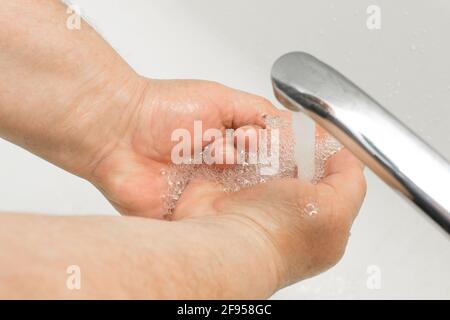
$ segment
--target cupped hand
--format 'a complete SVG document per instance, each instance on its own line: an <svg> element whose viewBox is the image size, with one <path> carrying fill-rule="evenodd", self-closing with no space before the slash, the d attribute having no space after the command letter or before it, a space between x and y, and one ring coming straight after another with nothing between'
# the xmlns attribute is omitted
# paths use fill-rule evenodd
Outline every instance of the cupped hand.
<svg viewBox="0 0 450 320"><path fill-rule="evenodd" d="M193 138L194 122L199 119L202 123L202 132L212 127L223 131L228 128L237 128L249 125L264 126L263 115L279 113L265 98L229 88L214 82L195 80L152 80L139 77L135 98L126 108L120 124L116 124L117 132L101 153L101 159L96 162L87 178L97 186L118 211L124 214L160 218L163 214L161 196L166 192L167 184L161 172L171 161L170 157L172 148L177 142L171 141L172 132L177 129L187 129Z"/></svg>
<svg viewBox="0 0 450 320"><path fill-rule="evenodd" d="M271 293L285 286L320 273L337 263L343 255L350 232L350 228L359 210L365 195L366 187L362 164L347 150L343 149L333 156L327 161L325 176L319 183L315 184L297 179L283 179L243 189L235 193L225 194L218 185L205 181L194 181L190 183L178 202L172 220L189 221L204 224L221 223L225 228L229 228L229 237L240 237L249 241L256 250L260 250L259 254L272 271L264 281L272 280ZM243 248L230 248L237 256L251 253L241 252L247 249Z"/></svg>

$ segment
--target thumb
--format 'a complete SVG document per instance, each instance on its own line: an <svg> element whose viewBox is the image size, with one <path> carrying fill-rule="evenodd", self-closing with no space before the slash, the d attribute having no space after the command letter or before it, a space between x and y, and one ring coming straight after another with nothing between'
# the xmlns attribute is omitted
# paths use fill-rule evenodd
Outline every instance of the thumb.
<svg viewBox="0 0 450 320"><path fill-rule="evenodd" d="M342 149L330 158L326 164L325 177L318 183L317 187L321 190L328 188L332 189L336 195L335 197L340 208L337 212L342 215L353 220L356 216L358 212L366 193L366 182L363 172L364 166L351 152L346 149Z"/></svg>

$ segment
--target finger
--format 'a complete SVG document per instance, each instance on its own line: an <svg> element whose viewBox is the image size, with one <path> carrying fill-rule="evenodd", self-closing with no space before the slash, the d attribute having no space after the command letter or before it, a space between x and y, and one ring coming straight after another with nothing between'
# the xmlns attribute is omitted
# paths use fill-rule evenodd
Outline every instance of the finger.
<svg viewBox="0 0 450 320"><path fill-rule="evenodd" d="M228 165L232 165L237 163L237 152L234 146L233 139L221 138L217 139L206 148L204 152L204 160L205 164L209 165L213 165L218 167L223 168L227 167Z"/></svg>
<svg viewBox="0 0 450 320"><path fill-rule="evenodd" d="M363 172L364 166L351 152L346 149L342 149L327 160L325 172L325 176L318 184L318 188L332 188L336 196L336 200L342 210L341 210L340 214L348 215L353 219L357 214L364 198L366 191L366 182Z"/></svg>
<svg viewBox="0 0 450 320"><path fill-rule="evenodd" d="M255 126L245 126L237 129L234 133L234 145L237 153L240 158L241 162L238 163L243 164L243 160L247 160L252 164L256 164L257 154L259 149L260 135L261 131L261 127ZM247 155L248 159L243 159L244 155Z"/></svg>
<svg viewBox="0 0 450 320"><path fill-rule="evenodd" d="M259 126L243 126L234 131L232 137L225 137L217 139L211 143L205 148L204 153L205 163L208 164L214 165L221 168L227 168L234 165L242 165L245 161L249 161L251 165L256 163L259 139Z"/></svg>
<svg viewBox="0 0 450 320"><path fill-rule="evenodd" d="M237 90L233 90L229 96L229 102L232 108L232 116L230 124L231 128L237 128L249 125L257 125L265 129L264 115L280 116L281 111L274 107L270 101L262 97L241 91Z"/></svg>

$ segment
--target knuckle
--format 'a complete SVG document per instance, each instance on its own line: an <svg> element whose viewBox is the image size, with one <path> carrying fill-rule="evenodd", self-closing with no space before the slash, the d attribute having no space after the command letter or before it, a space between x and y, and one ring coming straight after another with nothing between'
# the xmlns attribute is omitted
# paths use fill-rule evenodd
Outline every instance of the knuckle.
<svg viewBox="0 0 450 320"><path fill-rule="evenodd" d="M213 90L219 90L225 88L225 85L222 84L216 81L209 80L205 80L204 82L203 80L203 85L204 85L206 89Z"/></svg>
<svg viewBox="0 0 450 320"><path fill-rule="evenodd" d="M267 111L274 108L273 104L268 99L264 97L256 96L256 103L263 108L263 110Z"/></svg>
<svg viewBox="0 0 450 320"><path fill-rule="evenodd" d="M268 106L272 106L272 104L269 99L265 98L266 97L256 96L258 98L256 98L259 102L260 104Z"/></svg>

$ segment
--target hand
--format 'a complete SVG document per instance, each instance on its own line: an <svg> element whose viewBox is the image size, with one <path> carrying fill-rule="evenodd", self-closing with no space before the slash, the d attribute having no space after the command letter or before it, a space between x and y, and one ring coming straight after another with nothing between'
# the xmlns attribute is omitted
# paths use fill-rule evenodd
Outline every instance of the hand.
<svg viewBox="0 0 450 320"><path fill-rule="evenodd" d="M106 145L106 150L99 151L102 157L86 177L95 184L121 213L132 215L155 217L162 217L162 201L161 197L167 188L165 177L160 173L171 161L170 157L172 148L176 143L171 141L171 133L176 129L183 128L189 130L193 136L194 120L201 120L203 132L209 128L217 128L223 131L227 128L237 128L248 125L264 126L263 114L275 114L279 113L266 99L227 87L213 82L193 80L174 80L168 81L139 78L140 85L134 87L142 88L134 94L140 99L131 99L132 103L127 105L124 114L129 116L121 118L121 123L110 122L103 125L125 129L110 137L108 144L99 142L99 147Z"/></svg>
<svg viewBox="0 0 450 320"><path fill-rule="evenodd" d="M280 288L323 271L336 263L343 254L351 225L361 204L366 189L361 164L347 151L343 150L331 158L327 165L325 179L315 185L296 179L279 180L242 190L232 194L225 194L216 185L202 181L193 181L181 197L171 222L152 219L102 216L98 217L49 217L36 215L0 214L0 250L5 258L0 263L0 293L1 298L78 298L207 299L267 298ZM65 271L68 263L80 266L83 275L82 290L67 290L64 285L67 281ZM36 282L44 282L46 286L36 286Z"/></svg>
<svg viewBox="0 0 450 320"><path fill-rule="evenodd" d="M52 293L60 294L61 282L55 275L66 269L66 261L78 260L87 265L86 285L92 284L93 291L81 291L82 295L94 294L99 290L106 296L139 295L161 297L263 297L290 283L313 275L333 265L343 253L351 224L364 197L365 183L360 163L346 151L342 151L329 160L325 177L317 186L297 179L287 179L259 185L231 194L224 194L217 186L201 181L191 183L180 200L172 218L180 223L145 219L108 217L88 218L20 217L16 215L2 217L2 249L6 257L0 266L2 275L12 274L4 293L18 292L24 288L17 280L24 282L36 293L35 282L22 275L27 274L54 285ZM59 1L42 2L26 0L15 0L2 2L0 37L0 136L94 183L121 213L156 217L160 216L161 192L165 187L159 170L168 164L171 147L170 134L176 128L192 129L193 120L202 120L204 129L261 125L261 114L277 114L275 109L266 100L213 83L200 81L170 81L150 80L137 76L125 62L84 22L80 31L66 29L66 7ZM201 286L211 291L193 292L193 287ZM47 284L42 290L51 291ZM52 256L47 255L51 246Z"/></svg>
<svg viewBox="0 0 450 320"><path fill-rule="evenodd" d="M120 212L127 214L157 217L161 215L161 194L164 187L159 170L168 163L172 144L170 138L173 130L179 128L191 129L195 120L202 120L204 129L236 127L248 124L261 124L261 114L277 112L265 99L225 87L219 84L205 81L168 81L150 80L138 76L96 32L83 22L79 31L66 28L66 7L59 1L40 2L25 0L3 2L0 14L0 89L0 136L77 175L94 183Z"/></svg>
<svg viewBox="0 0 450 320"><path fill-rule="evenodd" d="M316 185L297 179L285 179L257 185L231 194L224 194L219 187L209 182L195 181L188 186L179 201L173 216L174 220L199 222L230 221L232 225L229 231L231 244L231 237L242 237L253 243L253 248L261 247L264 263L272 268L272 274L267 274L267 279L273 279L272 290L276 290L300 280L313 276L329 268L339 261L344 252L352 223L358 212L365 195L366 187L362 164L348 151L343 149L329 159L326 166L325 177ZM250 252L239 252L239 248L232 248L236 255L248 255Z"/></svg>

